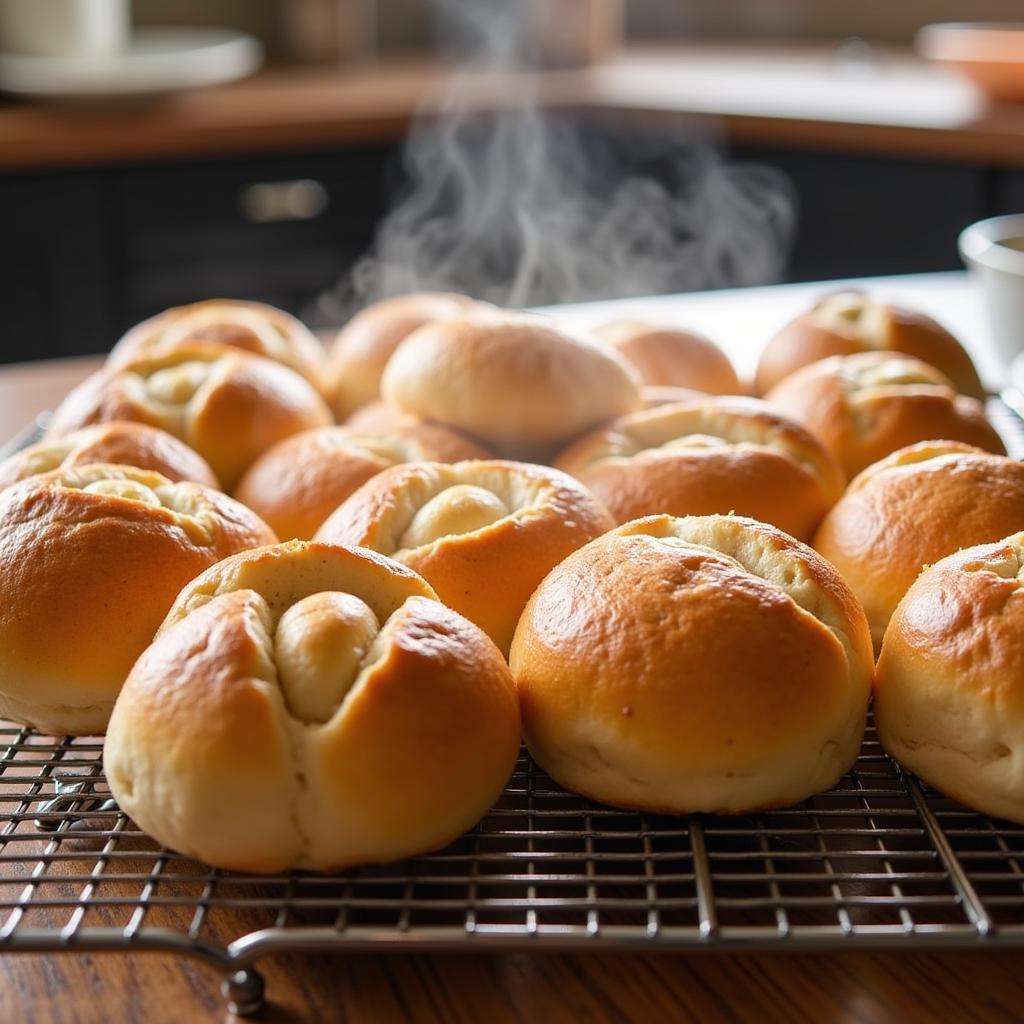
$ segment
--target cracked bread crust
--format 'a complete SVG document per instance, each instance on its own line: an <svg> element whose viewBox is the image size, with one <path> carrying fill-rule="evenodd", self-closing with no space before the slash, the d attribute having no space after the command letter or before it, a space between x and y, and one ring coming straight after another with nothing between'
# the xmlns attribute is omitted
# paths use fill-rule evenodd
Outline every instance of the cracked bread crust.
<svg viewBox="0 0 1024 1024"><path fill-rule="evenodd" d="M665 513L678 516L735 513L767 521L802 540L808 538L824 515L842 494L844 479L835 459L807 429L760 400L737 397L717 397L663 406L622 417L575 442L556 459L555 465L584 483L607 507L619 524L643 516Z"/></svg>
<svg viewBox="0 0 1024 1024"><path fill-rule="evenodd" d="M771 526L734 516L685 517L656 516L623 525L572 555L547 577L529 602L515 634L510 661L521 702L526 740L533 756L563 786L609 804L658 812L745 812L790 804L831 786L855 760L863 734L872 668L870 638L862 610L839 575L810 549Z"/></svg>
<svg viewBox="0 0 1024 1024"><path fill-rule="evenodd" d="M366 551L296 541L226 560L185 591L156 640L137 662L115 707L105 746L105 765L112 792L130 816L157 840L218 867L273 873L290 867L325 870L398 859L441 847L475 824L507 783L519 749L519 712L510 674L502 656L478 628L439 603L426 582L399 564ZM364 636L337 694L336 707L310 717L295 701L291 674L332 668L321 633L288 614L313 598L323 609L343 595L370 609L373 639Z"/></svg>
<svg viewBox="0 0 1024 1024"><path fill-rule="evenodd" d="M886 631L878 665L874 698L875 720L880 740L889 754L934 787L971 808L1024 824L1024 541L1024 532L1002 540L965 549L945 558L921 574L900 603Z"/></svg>

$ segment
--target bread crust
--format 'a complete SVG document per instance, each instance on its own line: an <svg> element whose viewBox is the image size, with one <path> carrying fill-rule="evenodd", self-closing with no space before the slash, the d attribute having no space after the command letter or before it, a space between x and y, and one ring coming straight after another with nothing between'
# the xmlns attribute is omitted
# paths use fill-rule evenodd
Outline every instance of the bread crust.
<svg viewBox="0 0 1024 1024"><path fill-rule="evenodd" d="M608 508L618 523L653 514L698 515L735 512L770 522L800 539L808 539L821 519L842 493L843 477L837 463L820 442L802 426L760 401L737 397L715 397L659 407L622 417L578 440L556 458L555 465L583 482Z"/></svg>
<svg viewBox="0 0 1024 1024"><path fill-rule="evenodd" d="M607 511L587 489L556 469L499 460L485 460L446 465L435 463L413 463L391 467L371 479L342 504L317 532L317 540L361 546L395 557L424 576L445 603L480 626L505 654L526 601L545 575L568 554L615 525ZM453 487L474 486L501 498L509 512L482 528L455 534L446 534L431 542L402 550L400 540L420 510Z"/></svg>
<svg viewBox="0 0 1024 1024"><path fill-rule="evenodd" d="M516 631L510 662L520 696L526 740L534 759L562 785L605 803L661 813L708 812L741 813L793 803L834 784L856 759L863 733L872 666L870 640L863 612L839 575L810 549L767 524L732 516L685 517L654 516L621 526L576 552L557 567L532 596Z"/></svg>
<svg viewBox="0 0 1024 1024"><path fill-rule="evenodd" d="M824 295L813 308L782 327L770 340L762 353L755 376L755 392L763 396L790 374L804 366L828 357L877 350L898 352L915 357L937 368L951 380L957 392L980 399L984 397L984 389L971 359L959 341L937 322L925 314L877 301L856 291Z"/></svg>
<svg viewBox="0 0 1024 1024"><path fill-rule="evenodd" d="M881 643L885 628L899 601L923 569L960 548L1004 537L1024 526L1024 464L962 444L941 441L921 443L903 448L869 467L851 482L844 496L827 515L815 535L814 547L841 572L865 608L876 649Z"/></svg>
<svg viewBox="0 0 1024 1024"><path fill-rule="evenodd" d="M275 872L291 867L335 871L357 864L394 860L442 847L475 823L500 795L519 750L519 712L509 672L499 652L476 627L439 603L420 576L371 552L296 542L256 551L213 568L183 593L159 636L134 667L112 716L103 759L111 788L121 807L148 833L185 854L233 870ZM351 685L327 721L305 721L290 710L279 677L275 631L285 611L306 596L331 592L353 594L371 607L382 625Z"/></svg>
<svg viewBox="0 0 1024 1024"><path fill-rule="evenodd" d="M36 475L0 491L0 589L12 597L0 607L0 713L50 734L99 734L104 730L115 698L134 661L151 640L181 587L203 570L231 553L275 541L275 535L253 512L217 491L189 482L174 483L156 473L129 467L97 464ZM159 502L155 505L89 489L98 486L129 487Z"/></svg>
<svg viewBox="0 0 1024 1024"><path fill-rule="evenodd" d="M1024 534L1018 533L1003 540L962 550L943 559L921 574L898 605L886 631L878 666L874 697L875 719L880 741L891 756L932 785L968 807L1024 824L1024 593L1022 587L1024 560Z"/></svg>

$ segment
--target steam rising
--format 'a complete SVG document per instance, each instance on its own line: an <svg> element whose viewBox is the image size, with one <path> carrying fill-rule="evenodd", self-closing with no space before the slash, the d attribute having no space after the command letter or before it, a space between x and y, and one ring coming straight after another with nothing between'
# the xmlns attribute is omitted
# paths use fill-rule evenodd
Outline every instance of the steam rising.
<svg viewBox="0 0 1024 1024"><path fill-rule="evenodd" d="M538 63L538 54L530 52L530 16L542 5L501 0L437 0L445 40L455 45L466 67L439 103L413 126L402 156L408 187L381 224L372 251L361 259L339 293L323 297L319 313L336 321L370 301L414 290L450 290L512 307L772 282L782 275L793 226L793 200L785 177L768 167L725 162L709 138L601 129L591 118L573 118L540 110L528 78L518 78L522 94L498 113L478 113L479 73Z"/></svg>

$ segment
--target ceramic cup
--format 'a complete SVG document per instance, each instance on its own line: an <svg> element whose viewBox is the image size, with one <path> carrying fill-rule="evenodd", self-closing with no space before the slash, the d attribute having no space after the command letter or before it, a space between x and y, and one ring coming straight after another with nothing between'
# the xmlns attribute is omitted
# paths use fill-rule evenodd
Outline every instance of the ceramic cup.
<svg viewBox="0 0 1024 1024"><path fill-rule="evenodd" d="M959 247L962 258L980 284L988 314L993 341L1005 366L1010 366L1016 357L1024 353L1024 214L991 218L975 223L963 231L959 238Z"/></svg>
<svg viewBox="0 0 1024 1024"><path fill-rule="evenodd" d="M121 49L128 38L130 26L130 0L0 0L0 51L50 57L83 57L108 55Z"/></svg>

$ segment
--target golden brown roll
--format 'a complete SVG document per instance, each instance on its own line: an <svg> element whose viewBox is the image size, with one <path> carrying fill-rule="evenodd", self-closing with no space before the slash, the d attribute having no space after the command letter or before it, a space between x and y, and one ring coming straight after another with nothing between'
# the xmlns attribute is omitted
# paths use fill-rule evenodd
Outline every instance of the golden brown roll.
<svg viewBox="0 0 1024 1024"><path fill-rule="evenodd" d="M24 448L0 463L0 488L41 472L99 462L131 466L157 472L173 481L189 480L214 488L220 488L219 481L205 460L181 440L163 430L143 424L124 421L114 421L74 431L63 436L50 438Z"/></svg>
<svg viewBox="0 0 1024 1024"><path fill-rule="evenodd" d="M984 397L984 391L972 361L958 340L938 323L926 315L877 301L861 293L850 291L826 295L809 311L784 326L768 343L760 358L755 380L755 391L764 395L787 376L804 366L830 356L877 350L898 352L913 356L937 368L951 380L957 392L979 398Z"/></svg>
<svg viewBox="0 0 1024 1024"><path fill-rule="evenodd" d="M566 335L545 317L481 308L450 320L429 324L413 332L398 346L382 377L383 398L405 411L473 435L499 453L510 457L539 460L583 431L610 418L640 408L639 379L630 364L604 345Z"/></svg>
<svg viewBox="0 0 1024 1024"><path fill-rule="evenodd" d="M643 385L640 391L643 409L649 409L664 405L687 402L707 397L704 393L694 389L671 386Z"/></svg>
<svg viewBox="0 0 1024 1024"><path fill-rule="evenodd" d="M317 532L317 540L363 546L390 556L420 572L444 602L481 627L506 654L517 620L531 593L547 573L568 554L615 525L604 508L583 486L564 474L543 467L495 460L462 462L454 465L415 463L395 466L373 477L342 504Z"/></svg>
<svg viewBox="0 0 1024 1024"><path fill-rule="evenodd" d="M853 355L832 357L804 367L786 378L768 393L765 399L809 428L837 458L848 478L897 449L925 440L942 439L970 444L998 454L1005 454L1005 448L996 430L987 421L982 403L973 398L956 394L950 381L941 372L918 359L891 352L866 352Z"/></svg>
<svg viewBox="0 0 1024 1024"><path fill-rule="evenodd" d="M254 459L273 444L302 430L331 423L330 411L311 384L295 372L273 361L210 343L181 343L161 354L117 367L105 368L85 380L68 395L55 412L48 435L57 437L83 426L118 420L141 422L167 430L204 456L225 488L231 490Z"/></svg>
<svg viewBox="0 0 1024 1024"><path fill-rule="evenodd" d="M423 461L453 462L488 457L488 453L480 446L443 427L427 425L396 427L384 433L368 433L345 427L318 427L287 438L259 456L243 477L234 496L258 513L282 539L309 539L336 508L368 479L390 466L404 462Z"/></svg>
<svg viewBox="0 0 1024 1024"><path fill-rule="evenodd" d="M518 709L510 674L500 654L479 629L437 601L427 583L406 568L366 551L295 542L228 558L183 590L158 637L134 666L115 707L105 745L104 763L111 790L124 812L158 841L220 868L273 873L290 867L325 870L398 859L442 847L474 824L498 798L516 761L520 734Z"/></svg>
<svg viewBox="0 0 1024 1024"><path fill-rule="evenodd" d="M557 458L555 464L587 485L620 523L649 514L694 515L734 512L770 522L798 538L807 539L826 512L841 496L844 481L839 466L819 441L803 427L785 417L764 402L740 397L715 397L677 405L667 405L623 417L577 441Z"/></svg>
<svg viewBox="0 0 1024 1024"><path fill-rule="evenodd" d="M535 760L562 786L608 804L662 813L711 812L744 813L791 804L832 786L856 759L864 730L872 668L872 649L863 610L839 575L810 549L767 524L732 516L674 518L660 515L626 524L577 551L550 573L531 598L515 633L510 661L520 698L526 742Z"/></svg>
<svg viewBox="0 0 1024 1024"><path fill-rule="evenodd" d="M273 533L253 512L217 491L191 482L173 482L157 473L124 466L95 464L35 475L0 491L0 671L0 716L55 734L95 734L103 732L114 700L135 659L149 643L182 586L211 564L240 550L275 541Z"/></svg>
<svg viewBox="0 0 1024 1024"><path fill-rule="evenodd" d="M288 366L319 387L325 356L323 346L306 326L295 317L275 307L258 302L224 299L212 299L168 309L132 327L115 345L109 356L110 365L122 366L157 355L182 343L201 342L216 343L268 358Z"/></svg>
<svg viewBox="0 0 1024 1024"><path fill-rule="evenodd" d="M344 425L360 431L385 432L397 427L419 426L425 422L421 418L405 412L381 400L374 400L359 407L344 420Z"/></svg>
<svg viewBox="0 0 1024 1024"><path fill-rule="evenodd" d="M636 368L644 384L688 388L708 394L736 395L742 390L734 368L725 353L707 338L696 332L630 320L608 323L594 332L600 339L614 348Z"/></svg>
<svg viewBox="0 0 1024 1024"><path fill-rule="evenodd" d="M338 420L342 421L359 407L379 398L381 376L386 364L397 347L409 334L425 324L455 318L478 304L466 296L453 293L436 293L424 292L396 296L376 302L359 312L343 327L330 346L325 377L325 389Z"/></svg>
<svg viewBox="0 0 1024 1024"><path fill-rule="evenodd" d="M884 636L875 685L874 715L880 741L891 756L933 786L971 808L1024 824L1024 534L1018 533L995 543L975 546L946 557L921 574L897 606Z"/></svg>
<svg viewBox="0 0 1024 1024"><path fill-rule="evenodd" d="M895 607L923 568L960 548L1001 538L1024 527L1024 463L954 442L924 442L901 449L862 472L823 521L814 539L814 547L840 571L864 606L877 648Z"/></svg>

